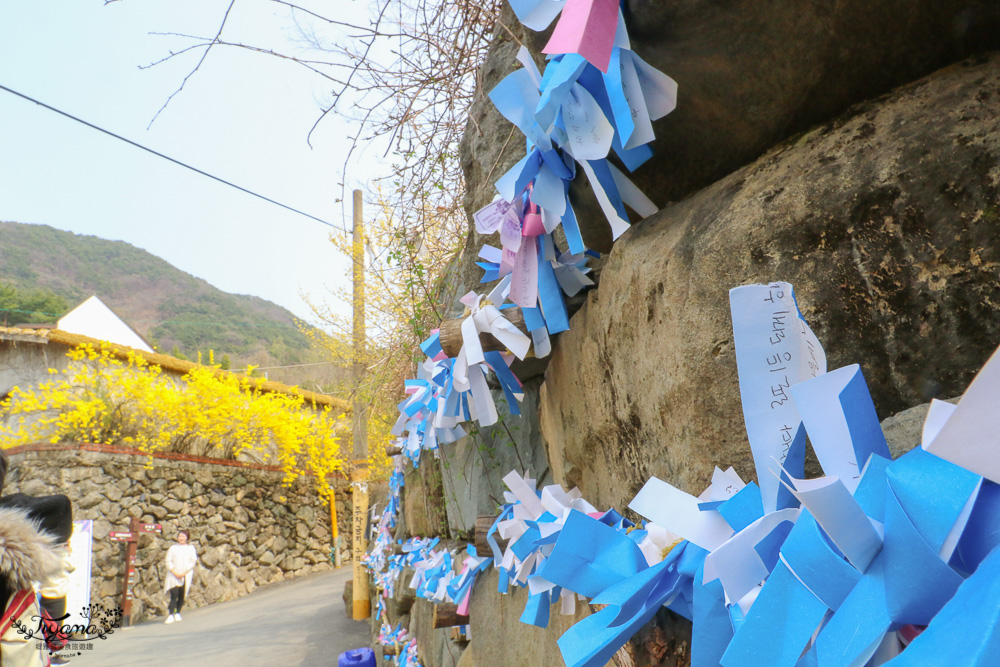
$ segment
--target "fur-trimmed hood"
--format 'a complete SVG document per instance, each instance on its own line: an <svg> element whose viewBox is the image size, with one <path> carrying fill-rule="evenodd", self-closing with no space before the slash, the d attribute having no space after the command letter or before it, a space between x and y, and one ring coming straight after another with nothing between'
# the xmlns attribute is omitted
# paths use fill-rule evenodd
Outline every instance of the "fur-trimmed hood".
<svg viewBox="0 0 1000 667"><path fill-rule="evenodd" d="M58 572L62 566L60 554L56 547L56 538L40 529L38 523L30 519L26 510L12 507L0 507L0 577L6 578L8 587L15 590L32 588L32 582L42 580L54 573Z"/></svg>

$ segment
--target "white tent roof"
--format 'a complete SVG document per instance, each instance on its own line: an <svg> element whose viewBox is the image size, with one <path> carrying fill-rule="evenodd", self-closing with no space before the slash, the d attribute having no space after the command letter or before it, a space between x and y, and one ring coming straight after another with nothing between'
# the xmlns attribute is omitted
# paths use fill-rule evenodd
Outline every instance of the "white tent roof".
<svg viewBox="0 0 1000 667"><path fill-rule="evenodd" d="M96 296L92 296L86 300L58 321L57 328L61 330L149 352L155 352L148 343L131 327L120 318Z"/></svg>

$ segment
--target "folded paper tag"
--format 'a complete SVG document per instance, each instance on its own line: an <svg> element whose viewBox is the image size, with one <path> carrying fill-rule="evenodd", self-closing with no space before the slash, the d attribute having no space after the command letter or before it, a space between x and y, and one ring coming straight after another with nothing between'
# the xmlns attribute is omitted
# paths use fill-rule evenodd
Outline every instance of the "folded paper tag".
<svg viewBox="0 0 1000 667"><path fill-rule="evenodd" d="M765 513L788 505L792 497L781 489L777 476L782 465L792 474L801 476L804 470L805 432L798 412L788 391L791 386L826 372L826 359L822 347L798 311L792 286L784 281L765 285L748 285L730 290L730 301L741 398L746 428L761 489Z"/></svg>
<svg viewBox="0 0 1000 667"><path fill-rule="evenodd" d="M700 547L710 551L719 547L732 536L733 530L721 515L715 511L702 512L698 506L698 499L653 476L643 487L631 502L629 508L657 524L662 526Z"/></svg>
<svg viewBox="0 0 1000 667"><path fill-rule="evenodd" d="M501 199L493 202L482 208L474 213L474 219L477 232L481 234L492 234L496 232L507 217L511 214L513 207L510 203ZM513 212L513 216L516 220L516 212Z"/></svg>
<svg viewBox="0 0 1000 667"><path fill-rule="evenodd" d="M607 72L618 24L619 0L567 0L559 20L547 44L543 49L543 53L554 54L577 53L603 72Z"/></svg>
<svg viewBox="0 0 1000 667"><path fill-rule="evenodd" d="M809 436L812 446L825 473L838 478L849 493L854 493L861 478L861 472L872 453L887 458L891 456L866 383L859 366L855 364L832 371L792 386L789 390Z"/></svg>
<svg viewBox="0 0 1000 667"><path fill-rule="evenodd" d="M926 447L927 451L963 467L996 483L1000 483L1000 458L997 454L996 439L1000 429L1000 411L997 407L997 398L1000 394L1000 349L994 353L974 379L957 406L933 439Z"/></svg>

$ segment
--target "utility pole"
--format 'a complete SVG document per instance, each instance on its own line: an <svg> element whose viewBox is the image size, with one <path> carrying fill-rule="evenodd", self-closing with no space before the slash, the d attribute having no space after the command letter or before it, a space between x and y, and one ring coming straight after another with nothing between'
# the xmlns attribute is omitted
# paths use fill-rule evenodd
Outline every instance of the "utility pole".
<svg viewBox="0 0 1000 667"><path fill-rule="evenodd" d="M354 398L352 406L352 424L354 464L352 477L353 501L353 620L367 619L370 615L370 604L367 572L360 561L366 550L366 534L368 507L367 426L366 419L367 411L361 399L360 391L365 371L365 346L366 340L364 306L365 302L364 287L364 239L361 190L353 190L353 306Z"/></svg>

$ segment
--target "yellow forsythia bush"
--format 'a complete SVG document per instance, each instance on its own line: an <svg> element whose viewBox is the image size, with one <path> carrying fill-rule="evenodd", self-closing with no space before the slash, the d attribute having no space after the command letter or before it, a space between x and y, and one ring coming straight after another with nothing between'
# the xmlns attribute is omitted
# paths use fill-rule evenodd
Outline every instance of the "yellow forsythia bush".
<svg viewBox="0 0 1000 667"><path fill-rule="evenodd" d="M69 365L63 370L50 369L52 379L25 390L16 386L0 404L0 443L5 448L33 442L83 442L129 446L148 452L167 451L235 459L248 457L283 467L288 484L305 472L314 474L324 495L332 492L325 477L342 468L339 442L350 426L347 415L333 414L329 406L310 405L303 397L259 390L251 379L198 366L178 380L164 374L161 368L132 353L124 360L112 354L108 348L83 345L69 352Z"/></svg>

